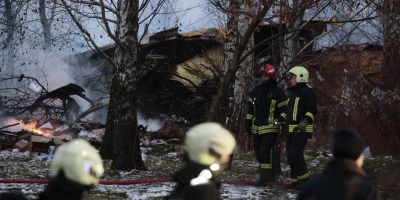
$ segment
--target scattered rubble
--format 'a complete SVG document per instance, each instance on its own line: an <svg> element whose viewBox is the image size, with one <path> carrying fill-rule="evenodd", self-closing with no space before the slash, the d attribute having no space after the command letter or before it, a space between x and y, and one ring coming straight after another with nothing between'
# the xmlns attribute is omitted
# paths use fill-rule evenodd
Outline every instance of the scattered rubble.
<svg viewBox="0 0 400 200"><path fill-rule="evenodd" d="M87 140L95 146L99 148L104 134L104 125L92 123L77 123L72 126L65 124L62 125L50 122L46 123L37 128L37 122L24 123L22 120L14 120L12 121L20 121L0 128L0 150L8 149L12 149L13 152L21 152L28 156L34 156L41 160L47 157L50 148L57 148L58 146L75 138L82 138ZM16 126L20 126L17 128L11 128Z"/></svg>

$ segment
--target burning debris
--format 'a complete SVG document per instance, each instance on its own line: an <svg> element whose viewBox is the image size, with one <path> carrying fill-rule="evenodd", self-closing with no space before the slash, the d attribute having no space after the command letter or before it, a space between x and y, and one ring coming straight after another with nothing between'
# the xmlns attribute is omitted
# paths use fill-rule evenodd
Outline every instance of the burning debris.
<svg viewBox="0 0 400 200"><path fill-rule="evenodd" d="M104 134L104 125L91 123L83 123L75 124L71 127L67 125L61 125L55 122L48 122L38 127L38 121L27 122L23 120L12 119L7 121L14 123L0 128L0 149L13 149L13 151L26 152L26 156L33 154L38 155L49 154L50 150L53 150L62 144L69 141L74 138L83 138L87 140L95 146L99 147L101 143L102 137ZM9 129L11 130L4 130Z"/></svg>

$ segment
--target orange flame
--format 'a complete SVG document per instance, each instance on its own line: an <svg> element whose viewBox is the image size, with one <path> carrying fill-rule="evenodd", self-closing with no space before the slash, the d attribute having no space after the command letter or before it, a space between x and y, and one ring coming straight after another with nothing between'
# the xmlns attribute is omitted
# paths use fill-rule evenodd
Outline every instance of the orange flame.
<svg viewBox="0 0 400 200"><path fill-rule="evenodd" d="M52 136L52 134L50 132L46 131L44 131L38 128L37 125L37 121L34 121L26 124L21 120L19 120L21 126L25 129L29 131L34 132L41 135L46 136Z"/></svg>

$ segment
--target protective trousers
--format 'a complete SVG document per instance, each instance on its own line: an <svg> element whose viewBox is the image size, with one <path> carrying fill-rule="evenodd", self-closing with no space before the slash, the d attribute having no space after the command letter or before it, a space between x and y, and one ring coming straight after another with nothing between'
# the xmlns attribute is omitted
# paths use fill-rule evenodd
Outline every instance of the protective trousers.
<svg viewBox="0 0 400 200"><path fill-rule="evenodd" d="M307 133L303 132L300 132L296 133L292 133L288 135L286 143L286 149L287 161L290 167L290 171L291 181L293 182L297 182L302 181L309 178L310 175L304 158L304 151L308 138L308 137Z"/></svg>
<svg viewBox="0 0 400 200"><path fill-rule="evenodd" d="M271 152L276 142L278 133L268 133L266 134L255 134L254 137L254 149L257 160L259 162L260 174L259 185L261 185L265 183L265 182L274 181L275 176L274 175L272 168L271 157Z"/></svg>

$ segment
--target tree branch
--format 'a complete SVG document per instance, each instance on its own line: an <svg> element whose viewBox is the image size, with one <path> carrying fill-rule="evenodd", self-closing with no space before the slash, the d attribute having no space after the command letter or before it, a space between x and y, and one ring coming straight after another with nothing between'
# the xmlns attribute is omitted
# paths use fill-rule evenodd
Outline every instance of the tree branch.
<svg viewBox="0 0 400 200"><path fill-rule="evenodd" d="M66 0L61 0L62 3L66 9L68 13L71 17L74 22L78 27L85 36L86 34L86 37L99 53L103 56L112 64L114 68L117 68L118 66L113 60L113 59L108 56L103 50L101 50L93 39L90 34L87 30L83 28L82 24L77 20L75 16L72 12L69 6L65 1Z"/></svg>

